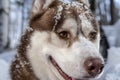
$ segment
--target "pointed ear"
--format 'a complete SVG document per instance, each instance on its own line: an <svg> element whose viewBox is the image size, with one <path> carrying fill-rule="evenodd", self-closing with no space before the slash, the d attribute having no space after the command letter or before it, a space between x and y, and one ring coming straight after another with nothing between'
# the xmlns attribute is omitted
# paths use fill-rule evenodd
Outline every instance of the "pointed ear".
<svg viewBox="0 0 120 80"><path fill-rule="evenodd" d="M90 5L88 0L78 0L78 1L83 3L87 5L89 8Z"/></svg>
<svg viewBox="0 0 120 80"><path fill-rule="evenodd" d="M49 6L54 0L34 0L32 10L32 15L43 13Z"/></svg>

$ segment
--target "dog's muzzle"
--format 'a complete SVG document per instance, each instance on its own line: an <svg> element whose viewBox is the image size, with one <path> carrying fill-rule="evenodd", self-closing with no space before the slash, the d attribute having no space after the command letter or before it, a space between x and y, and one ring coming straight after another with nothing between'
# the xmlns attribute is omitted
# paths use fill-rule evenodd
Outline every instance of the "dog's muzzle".
<svg viewBox="0 0 120 80"><path fill-rule="evenodd" d="M101 59L97 58L90 58L86 59L86 61L84 63L84 67L86 71L89 75L90 76L85 76L81 79L79 79L73 78L68 75L61 69L57 63L53 58L53 57L50 56L49 59L54 67L56 68L62 77L66 80L89 80L90 78L94 78L102 72L104 65L102 63Z"/></svg>

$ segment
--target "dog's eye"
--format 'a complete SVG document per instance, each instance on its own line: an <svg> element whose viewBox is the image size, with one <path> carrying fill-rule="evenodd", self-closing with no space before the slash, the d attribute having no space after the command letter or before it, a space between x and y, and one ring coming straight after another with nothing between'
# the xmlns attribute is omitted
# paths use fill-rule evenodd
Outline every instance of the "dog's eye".
<svg viewBox="0 0 120 80"><path fill-rule="evenodd" d="M97 32L91 32L89 35L90 40L95 40L96 38Z"/></svg>
<svg viewBox="0 0 120 80"><path fill-rule="evenodd" d="M63 39L69 39L70 37L70 33L67 31L63 31L59 33L59 37L61 37Z"/></svg>

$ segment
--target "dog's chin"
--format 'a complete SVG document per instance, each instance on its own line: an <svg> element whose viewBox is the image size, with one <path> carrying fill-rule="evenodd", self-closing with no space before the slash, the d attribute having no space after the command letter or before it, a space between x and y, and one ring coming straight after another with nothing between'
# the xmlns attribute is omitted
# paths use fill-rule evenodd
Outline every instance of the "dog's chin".
<svg viewBox="0 0 120 80"><path fill-rule="evenodd" d="M71 77L64 72L59 66L55 60L54 61L53 57L49 56L49 59L52 64L57 70L62 77L66 80L89 80L90 78L86 76L86 77L79 79L78 79Z"/></svg>

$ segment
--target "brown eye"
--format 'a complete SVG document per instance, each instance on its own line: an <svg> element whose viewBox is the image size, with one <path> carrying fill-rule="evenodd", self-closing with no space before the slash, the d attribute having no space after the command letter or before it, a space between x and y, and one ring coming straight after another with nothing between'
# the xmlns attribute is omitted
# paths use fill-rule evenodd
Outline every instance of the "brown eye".
<svg viewBox="0 0 120 80"><path fill-rule="evenodd" d="M97 32L91 32L89 35L90 40L95 40L97 35Z"/></svg>
<svg viewBox="0 0 120 80"><path fill-rule="evenodd" d="M70 37L70 33L67 31L63 31L59 33L59 37L63 39L69 39Z"/></svg>

